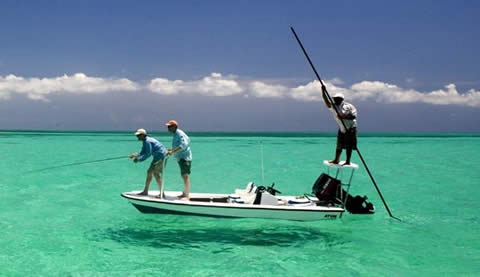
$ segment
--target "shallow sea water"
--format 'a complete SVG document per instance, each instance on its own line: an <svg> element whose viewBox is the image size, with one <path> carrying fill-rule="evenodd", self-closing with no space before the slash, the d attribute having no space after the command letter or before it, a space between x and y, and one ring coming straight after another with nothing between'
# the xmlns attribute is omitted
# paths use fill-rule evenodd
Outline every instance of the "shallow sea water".
<svg viewBox="0 0 480 277"><path fill-rule="evenodd" d="M368 196L378 210L375 215L344 215L342 219L313 222L301 222L260 219L225 219L189 216L142 214L120 196L121 192L142 189L148 162L133 164L128 158L40 171L30 171L58 165L116 157L138 151L141 145L131 133L45 132L15 132L1 131L0 136L2 159L0 166L0 276L478 276L480 269L479 215L480 181L480 135L430 134L391 135L369 134L359 137L359 147L392 212L402 223L389 217L363 166L355 173L351 192ZM287 195L300 195L311 192L311 186L319 174L325 171L322 161L333 157L335 142L334 135L290 134L235 134L191 133L194 160L192 166L192 192L230 193L252 181L262 185L261 152L263 147L265 186L275 182L278 190ZM165 170L166 190L183 190L178 167L172 159ZM172 138L166 132L152 135L168 146ZM358 156L354 152L353 161L360 164Z"/></svg>

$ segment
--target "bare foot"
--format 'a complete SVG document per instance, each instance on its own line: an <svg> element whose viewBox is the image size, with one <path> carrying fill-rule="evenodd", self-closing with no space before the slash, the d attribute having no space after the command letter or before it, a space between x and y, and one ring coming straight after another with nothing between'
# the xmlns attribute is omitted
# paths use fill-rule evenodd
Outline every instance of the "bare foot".
<svg viewBox="0 0 480 277"><path fill-rule="evenodd" d="M155 198L160 198L158 199L165 198L165 196L164 194L162 198L161 194L157 195L156 194Z"/></svg>
<svg viewBox="0 0 480 277"><path fill-rule="evenodd" d="M184 197L180 198L180 200L185 201L189 201L189 197L187 196L188 197Z"/></svg>
<svg viewBox="0 0 480 277"><path fill-rule="evenodd" d="M350 165L350 162L345 162L341 165Z"/></svg>
<svg viewBox="0 0 480 277"><path fill-rule="evenodd" d="M337 164L340 162L337 160L332 160L330 161L329 162L329 163L333 164Z"/></svg>
<svg viewBox="0 0 480 277"><path fill-rule="evenodd" d="M148 192L142 191L142 192L137 194L137 195L146 196L148 195Z"/></svg>

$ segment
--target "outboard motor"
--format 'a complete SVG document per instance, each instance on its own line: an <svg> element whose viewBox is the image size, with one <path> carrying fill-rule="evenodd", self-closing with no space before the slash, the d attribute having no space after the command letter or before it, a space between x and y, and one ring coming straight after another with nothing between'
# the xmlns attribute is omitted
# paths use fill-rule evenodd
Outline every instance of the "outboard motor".
<svg viewBox="0 0 480 277"><path fill-rule="evenodd" d="M345 207L347 211L353 214L372 214L375 212L375 208L373 204L367 201L367 196L352 196L342 189L341 185L341 181L330 176L324 173L322 173L317 179L312 188L312 192L319 200L320 204L329 205L340 204L345 203ZM345 197L347 198L345 202Z"/></svg>
<svg viewBox="0 0 480 277"><path fill-rule="evenodd" d="M322 204L328 204L332 205L336 203L336 196L339 195L339 190L341 187L341 181L330 176L324 173L322 173L317 179L312 188L312 192L318 199Z"/></svg>
<svg viewBox="0 0 480 277"><path fill-rule="evenodd" d="M360 195L354 196L349 195L347 196L346 207L347 211L348 211L353 214L372 214L375 212L375 208L373 204L372 203L367 201L367 196L358 196ZM344 190L344 195L346 195L346 193Z"/></svg>

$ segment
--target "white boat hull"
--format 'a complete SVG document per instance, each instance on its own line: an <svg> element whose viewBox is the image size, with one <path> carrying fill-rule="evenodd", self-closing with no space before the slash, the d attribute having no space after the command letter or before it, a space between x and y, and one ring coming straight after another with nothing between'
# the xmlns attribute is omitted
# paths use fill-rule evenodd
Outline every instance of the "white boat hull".
<svg viewBox="0 0 480 277"><path fill-rule="evenodd" d="M217 217L238 218L263 218L308 221L327 219L334 219L340 217L345 210L339 207L331 207L311 205L267 205L245 204L218 202L220 200L225 199L229 196L225 194L190 193L191 202L178 199L179 192L165 191L165 198L162 199L154 197L160 193L152 190L148 196L141 196L136 194L140 191L133 191L120 194L121 196L129 200L130 203L143 213L159 213ZM280 197L284 199L296 199L292 196Z"/></svg>

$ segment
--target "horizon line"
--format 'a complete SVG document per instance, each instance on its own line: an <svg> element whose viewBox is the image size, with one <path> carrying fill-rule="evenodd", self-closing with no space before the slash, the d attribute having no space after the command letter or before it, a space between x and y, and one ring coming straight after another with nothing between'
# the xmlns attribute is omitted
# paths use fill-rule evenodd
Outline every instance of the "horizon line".
<svg viewBox="0 0 480 277"><path fill-rule="evenodd" d="M287 136L296 137L313 137L336 136L337 131L273 131L229 130L217 131L207 130L197 131L187 131L188 134L192 134L194 136L210 136L213 134L224 136L232 135L239 136L258 136L281 137ZM401 137L480 137L480 132L452 132L414 131L369 131L358 133L358 137L373 137L377 136L394 137L398 136ZM50 133L55 134L70 133L83 134L81 133L99 134L103 133L108 134L124 134L133 133L133 130L78 130L56 129L0 129L0 134L5 133ZM150 134L168 134L168 131L152 130L154 131L149 131Z"/></svg>

